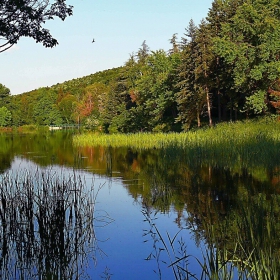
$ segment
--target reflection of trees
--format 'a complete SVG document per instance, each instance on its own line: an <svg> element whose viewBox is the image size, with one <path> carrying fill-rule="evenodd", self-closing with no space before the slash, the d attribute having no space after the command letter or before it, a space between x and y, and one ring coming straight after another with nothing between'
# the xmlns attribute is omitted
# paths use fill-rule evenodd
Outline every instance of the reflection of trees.
<svg viewBox="0 0 280 280"><path fill-rule="evenodd" d="M237 168L236 165L231 165L230 158L227 165L218 164L212 157L205 161L198 156L186 154L183 150L175 148L169 148L145 150L140 150L129 148L108 148L100 147L88 148L79 148L80 156L85 158L84 165L101 174L105 174L108 176L121 176L124 180L124 184L135 199L140 198L144 198L146 203L152 204L154 208L163 211L168 211L171 205L177 210L179 215L187 205L188 211L195 213L198 209L212 208L214 207L219 208L219 212L224 215L233 207L238 207L237 198L240 196L245 197L263 192L267 194L274 193L279 186L279 168L276 163L265 164L261 160L259 165L245 166Z"/></svg>
<svg viewBox="0 0 280 280"><path fill-rule="evenodd" d="M164 151L151 150L149 154L147 152L135 154L136 158L130 159L130 163L137 160L139 166L138 171L145 184L144 188L133 185L126 185L134 197L141 197L146 213L169 210L172 204L177 211L177 217L176 222L180 228L187 227L192 230L197 244L205 244L205 266L208 270L205 274L213 276L216 272L210 270L212 263L221 265L213 268L221 273L230 273L237 270L233 267L238 266L245 279L271 279L278 279L277 272L280 268L277 262L279 255L280 206L279 193L279 169L276 165L272 169L261 166L235 169L230 166L221 166L204 163L192 164L183 160L184 156L164 154ZM166 261L165 254L170 257L171 252L177 252L185 243L179 239L175 249L175 240L170 244L170 237L163 239L164 233L156 231L156 224L151 219L152 229L147 231L158 245L158 249L154 244L152 255L154 259L162 258L161 261ZM174 261L181 259L183 255L174 255ZM182 261L189 262L184 257ZM181 270L175 270L177 275ZM179 261L175 267L178 268ZM149 222L149 217L145 216ZM174 249L169 247L174 245Z"/></svg>
<svg viewBox="0 0 280 280"><path fill-rule="evenodd" d="M250 276L248 279L279 279L280 266L278 261L280 244L279 240L280 220L280 195L260 193L243 197L238 197L236 201L237 205L227 211L226 215L222 216L215 206L206 210L200 211L199 208L186 219L188 225L190 225L199 243L206 242L208 248L215 247L215 249L221 256L228 256L223 261L229 262L237 266L241 270L245 269Z"/></svg>
<svg viewBox="0 0 280 280"><path fill-rule="evenodd" d="M11 163L12 159L10 155L11 154L0 154L0 173L2 173L7 170L11 167Z"/></svg>
<svg viewBox="0 0 280 280"><path fill-rule="evenodd" d="M154 259L157 263L157 268L160 275L164 272L162 265L164 262L173 271L174 279L249 279L253 280L264 279L270 280L279 278L280 265L279 264L280 250L279 232L280 228L280 195L275 195L267 196L264 194L256 194L245 198L239 197L237 201L238 207L233 208L228 210L226 214L221 215L219 208L212 204L211 207L211 198L209 198L208 208L201 209L198 207L195 212L187 212L181 229L176 235L172 236L160 231L157 226L156 217L156 211L144 202L142 211L149 226L144 232L145 240L149 235L152 242L151 253L146 260ZM202 258L198 261L188 250L188 241L189 237L184 237L184 227L191 229L198 245L202 252ZM201 270L193 271L192 266L188 264L195 259Z"/></svg>
<svg viewBox="0 0 280 280"><path fill-rule="evenodd" d="M56 173L38 171L32 174L27 171L15 176L7 173L0 182L0 230L0 271L1 279L79 279L85 273L86 265L94 263L97 250L99 250L93 226L94 220L94 199L93 188L86 189L82 179L74 175L60 178Z"/></svg>
<svg viewBox="0 0 280 280"><path fill-rule="evenodd" d="M57 164L67 166L71 166L75 165L73 154L73 150L71 136L71 132L59 131L55 132L33 133L25 134L21 134L17 133L11 134L0 134L0 160L5 157L5 165L8 159L9 164L15 156L19 155L29 159L38 164L42 166Z"/></svg>
<svg viewBox="0 0 280 280"><path fill-rule="evenodd" d="M10 140L11 138L5 134L0 134L0 173L1 173L10 168L12 159L13 158L12 149L12 141Z"/></svg>

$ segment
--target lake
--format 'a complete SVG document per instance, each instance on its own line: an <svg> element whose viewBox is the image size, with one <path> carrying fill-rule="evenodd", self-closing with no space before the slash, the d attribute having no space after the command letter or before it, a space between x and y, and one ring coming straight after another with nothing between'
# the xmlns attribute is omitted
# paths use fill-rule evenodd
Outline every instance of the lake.
<svg viewBox="0 0 280 280"><path fill-rule="evenodd" d="M139 150L130 148L93 147L81 148L72 146L72 136L74 132L56 131L42 134L0 134L0 161L1 183L0 202L1 242L0 263L1 279L209 279L211 275L219 275L219 279L225 279L232 274L234 279L278 279L261 277L274 273L280 268L276 261L279 253L280 181L280 165L271 163L266 163L255 161L251 166L222 164L215 158L205 161L190 159L184 151L168 149Z"/></svg>

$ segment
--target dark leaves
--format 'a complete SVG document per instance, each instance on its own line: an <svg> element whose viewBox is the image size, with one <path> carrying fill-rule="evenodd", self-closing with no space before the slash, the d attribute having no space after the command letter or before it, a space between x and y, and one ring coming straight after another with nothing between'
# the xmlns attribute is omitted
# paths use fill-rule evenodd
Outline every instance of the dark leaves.
<svg viewBox="0 0 280 280"><path fill-rule="evenodd" d="M21 37L32 37L37 43L41 43L46 47L55 47L59 42L51 35L49 30L43 28L43 26L47 20L51 20L57 17L64 21L66 17L73 15L73 6L67 5L65 0L56 0L53 4L49 4L48 1L42 0L5 0L0 2L0 39L4 40L4 44L0 45L0 52L4 51L7 44L11 45L16 44Z"/></svg>

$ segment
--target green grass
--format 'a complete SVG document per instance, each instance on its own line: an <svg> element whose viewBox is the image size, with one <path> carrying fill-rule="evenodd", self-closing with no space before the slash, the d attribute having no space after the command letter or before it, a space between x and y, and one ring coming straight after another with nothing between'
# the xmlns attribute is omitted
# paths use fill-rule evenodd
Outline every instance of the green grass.
<svg viewBox="0 0 280 280"><path fill-rule="evenodd" d="M189 162L194 165L208 164L212 166L216 165L233 168L247 167L254 168L258 166L272 167L280 163L279 150L280 152L280 122L268 121L264 120L258 121L252 121L229 123L222 123L211 128L190 131L183 133L159 133L115 134L111 135L91 133L75 135L73 139L74 146L86 146L95 147L99 146L116 148L121 147L133 148L139 150L158 149L162 152L162 156L171 160Z"/></svg>
<svg viewBox="0 0 280 280"><path fill-rule="evenodd" d="M114 134L110 135L106 134L88 133L77 135L75 135L73 141L76 146L100 146L123 147L131 147L143 149L170 147L178 147L186 149L194 147L202 147L232 145L243 145L247 143L259 143L264 139L274 142L280 142L280 123L272 122L263 122L251 121L249 122L223 123L215 126L214 128L195 130L183 133L147 133L125 134Z"/></svg>

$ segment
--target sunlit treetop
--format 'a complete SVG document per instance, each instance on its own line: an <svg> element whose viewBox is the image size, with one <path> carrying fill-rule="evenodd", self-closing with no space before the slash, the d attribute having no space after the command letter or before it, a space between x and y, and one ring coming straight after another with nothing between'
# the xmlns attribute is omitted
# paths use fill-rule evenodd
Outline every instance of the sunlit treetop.
<svg viewBox="0 0 280 280"><path fill-rule="evenodd" d="M37 43L41 43L46 47L55 47L59 42L51 35L49 30L43 28L43 26L47 20L51 20L55 18L59 18L64 21L67 16L73 15L73 6L67 5L65 0L0 0L0 52L3 52L16 44L21 37L32 37Z"/></svg>
<svg viewBox="0 0 280 280"><path fill-rule="evenodd" d="M0 99L3 98L4 98L10 95L10 89L5 86L4 85L0 83Z"/></svg>

